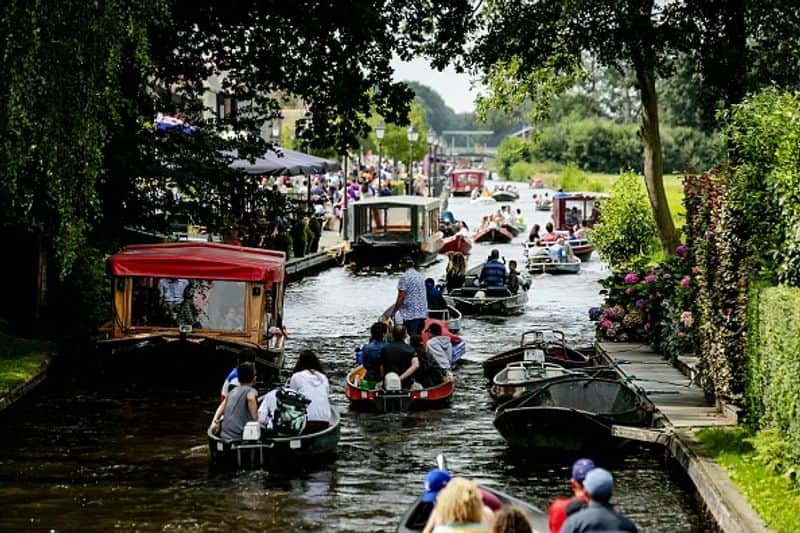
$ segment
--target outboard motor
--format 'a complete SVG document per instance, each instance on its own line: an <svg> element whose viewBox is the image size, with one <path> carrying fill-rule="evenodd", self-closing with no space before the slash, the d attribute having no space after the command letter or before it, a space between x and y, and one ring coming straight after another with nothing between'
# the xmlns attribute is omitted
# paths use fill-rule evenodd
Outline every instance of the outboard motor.
<svg viewBox="0 0 800 533"><path fill-rule="evenodd" d="M384 378L384 391L398 391L402 390L402 384L399 375L393 372L388 372Z"/></svg>

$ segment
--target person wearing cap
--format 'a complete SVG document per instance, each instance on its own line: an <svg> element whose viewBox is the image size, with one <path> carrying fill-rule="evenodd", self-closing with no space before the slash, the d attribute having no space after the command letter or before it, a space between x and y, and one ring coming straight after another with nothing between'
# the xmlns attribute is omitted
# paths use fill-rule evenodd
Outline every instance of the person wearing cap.
<svg viewBox="0 0 800 533"><path fill-rule="evenodd" d="M415 270L413 258L406 256L400 260L400 265L404 272L398 282L398 290L395 303L386 316L392 319L399 311L403 319L403 323L409 335L420 335L424 327L424 323L427 316L427 295L424 281L421 275Z"/></svg>
<svg viewBox="0 0 800 533"><path fill-rule="evenodd" d="M637 528L631 520L615 510L610 503L613 487L613 477L610 472L602 468L594 468L587 473L583 483L584 491L589 495L589 503L585 508L569 516L561 528L561 533L580 533L594 531L608 531L637 533Z"/></svg>
<svg viewBox="0 0 800 533"><path fill-rule="evenodd" d="M596 467L592 459L582 458L574 462L572 467L570 485L573 492L573 497L569 498L558 498L551 505L548 512L548 519L549 529L551 533L559 533L563 524L569 515L585 507L588 504L589 496L584 492L583 483L588 472Z"/></svg>

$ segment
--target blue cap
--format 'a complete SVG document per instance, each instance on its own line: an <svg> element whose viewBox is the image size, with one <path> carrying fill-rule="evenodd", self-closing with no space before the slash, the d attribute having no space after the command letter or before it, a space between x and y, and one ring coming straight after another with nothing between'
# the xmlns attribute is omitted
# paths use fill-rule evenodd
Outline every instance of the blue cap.
<svg viewBox="0 0 800 533"><path fill-rule="evenodd" d="M425 480L425 491L421 499L422 502L432 503L435 501L439 491L444 488L451 478L450 474L446 471L439 469L432 469L427 474Z"/></svg>
<svg viewBox="0 0 800 533"><path fill-rule="evenodd" d="M574 462L572 469L572 478L579 483L583 484L585 478L589 471L595 468L595 464L591 459L585 458L581 458Z"/></svg>
<svg viewBox="0 0 800 533"><path fill-rule="evenodd" d="M594 499L597 500L606 501L610 499L613 487L613 477L610 472L602 468L595 468L587 474L583 483L584 490Z"/></svg>

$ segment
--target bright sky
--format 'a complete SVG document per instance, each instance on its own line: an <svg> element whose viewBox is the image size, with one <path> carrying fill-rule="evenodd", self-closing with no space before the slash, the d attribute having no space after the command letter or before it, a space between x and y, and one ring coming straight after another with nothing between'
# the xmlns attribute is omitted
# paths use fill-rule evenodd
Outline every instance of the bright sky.
<svg viewBox="0 0 800 533"><path fill-rule="evenodd" d="M474 101L478 91L471 88L470 77L466 74L458 74L451 66L440 72L433 69L425 59L417 58L409 62L401 62L396 56L391 63L395 70L395 81L415 81L433 88L441 95L447 105L459 113L474 111Z"/></svg>

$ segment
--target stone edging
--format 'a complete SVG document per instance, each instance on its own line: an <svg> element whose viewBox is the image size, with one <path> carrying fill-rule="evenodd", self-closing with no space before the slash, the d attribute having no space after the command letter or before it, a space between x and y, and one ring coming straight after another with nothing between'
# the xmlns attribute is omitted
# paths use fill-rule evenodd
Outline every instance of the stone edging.
<svg viewBox="0 0 800 533"><path fill-rule="evenodd" d="M46 378L52 358L52 355L44 362L38 372L26 381L10 390L4 397L0 397L0 413L1 413L27 394L42 382Z"/></svg>

